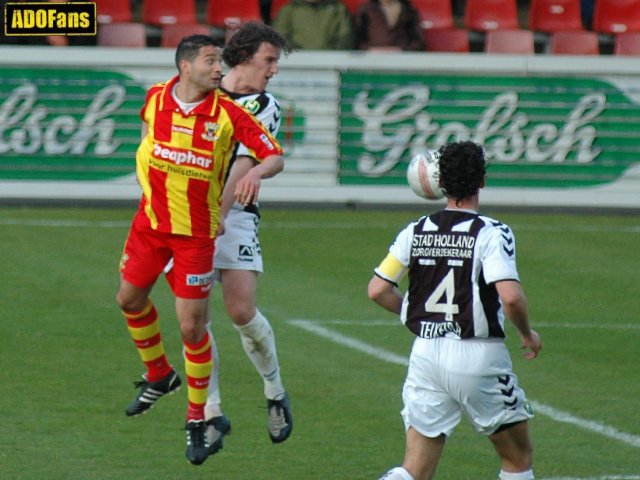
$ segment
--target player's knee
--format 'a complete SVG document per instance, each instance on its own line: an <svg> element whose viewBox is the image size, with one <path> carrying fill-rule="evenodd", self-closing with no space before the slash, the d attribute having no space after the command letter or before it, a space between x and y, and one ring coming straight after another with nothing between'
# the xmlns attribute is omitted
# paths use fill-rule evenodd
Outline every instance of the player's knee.
<svg viewBox="0 0 640 480"><path fill-rule="evenodd" d="M181 323L180 328L182 338L184 343L188 344L193 345L200 343L203 339L206 332L206 329L196 323Z"/></svg>
<svg viewBox="0 0 640 480"><path fill-rule="evenodd" d="M130 313L136 313L142 311L145 307L147 302L147 298L139 298L129 295L124 294L121 290L116 295L116 302L119 307L123 312Z"/></svg>
<svg viewBox="0 0 640 480"><path fill-rule="evenodd" d="M227 305L227 312L235 325L243 326L249 323L253 320L256 315L256 309L253 305L249 305L241 303L232 303Z"/></svg>

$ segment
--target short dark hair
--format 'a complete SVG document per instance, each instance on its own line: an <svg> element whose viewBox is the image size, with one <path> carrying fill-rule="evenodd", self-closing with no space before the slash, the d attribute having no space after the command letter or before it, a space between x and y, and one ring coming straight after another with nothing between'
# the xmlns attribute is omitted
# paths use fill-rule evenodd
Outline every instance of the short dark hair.
<svg viewBox="0 0 640 480"><path fill-rule="evenodd" d="M259 22L247 22L241 26L231 37L224 47L222 57L225 63L231 68L236 66L251 58L257 51L262 43L268 43L279 49L282 53L287 54L291 52L291 47L285 38L270 26Z"/></svg>
<svg viewBox="0 0 640 480"><path fill-rule="evenodd" d="M205 46L221 47L221 43L209 35L196 34L183 38L178 45L175 54L175 61L176 67L180 70L179 64L183 59L192 62L197 57L200 49Z"/></svg>
<svg viewBox="0 0 640 480"><path fill-rule="evenodd" d="M444 145L439 150L440 184L448 197L460 200L471 197L479 191L486 175L486 162L483 148L477 143L470 141L462 141Z"/></svg>

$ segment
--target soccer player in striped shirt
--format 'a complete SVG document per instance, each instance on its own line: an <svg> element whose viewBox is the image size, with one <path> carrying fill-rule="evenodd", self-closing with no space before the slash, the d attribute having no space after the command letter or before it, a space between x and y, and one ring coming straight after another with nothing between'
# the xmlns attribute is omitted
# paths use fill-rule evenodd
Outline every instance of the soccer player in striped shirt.
<svg viewBox="0 0 640 480"><path fill-rule="evenodd" d="M439 150L440 184L448 197L445 209L411 223L398 234L386 257L376 269L368 287L369 297L388 311L399 314L402 321L415 336L403 392L404 407L402 413L406 431L406 450L403 465L392 469L381 478L388 480L425 480L433 478L447 438L465 414L478 432L488 437L501 460L500 480L533 480L532 447L527 424L533 414L513 372L509 353L504 343L506 317L513 323L520 337L526 359L535 359L541 348L540 336L529 325L527 303L516 268L514 234L508 226L494 219L479 214L479 190L484 187L486 174L484 152L478 144L467 141L446 145ZM408 292L403 296L397 286L406 273L408 277Z"/></svg>
<svg viewBox="0 0 640 480"><path fill-rule="evenodd" d="M152 86L147 93L141 112L143 122L141 142L136 154L137 179L142 189L142 198L132 223L120 262L120 283L116 300L125 317L130 334L146 369L142 381L135 384L140 390L125 412L130 417L146 412L163 395L175 392L182 382L167 358L161 335L158 314L150 296L153 286L169 261L173 259L170 285L176 298L175 307L183 343L188 388L188 406L186 415L187 459L194 465L202 464L209 454L204 409L212 366L211 337L207 329L209 296L213 279L214 240L219 227L223 185L234 149L240 142L248 148L256 162L235 185L234 196L240 204L249 205L257 200L262 180L282 168L282 149L270 132L253 116L218 89L222 75L221 48L210 36L196 35L183 39L177 47L175 57L178 75L166 82Z"/></svg>

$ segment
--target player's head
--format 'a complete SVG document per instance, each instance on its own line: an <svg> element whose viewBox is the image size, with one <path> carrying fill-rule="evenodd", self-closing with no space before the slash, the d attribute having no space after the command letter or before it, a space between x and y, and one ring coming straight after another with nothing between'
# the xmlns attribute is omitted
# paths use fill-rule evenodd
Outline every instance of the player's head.
<svg viewBox="0 0 640 480"><path fill-rule="evenodd" d="M453 142L443 146L439 150L440 157L439 159L440 185L445 190L447 197L459 200L472 197L484 186L486 171L486 163L483 148L479 145L471 141Z"/></svg>
<svg viewBox="0 0 640 480"><path fill-rule="evenodd" d="M284 37L271 27L265 24L257 22L247 22L240 27L226 43L223 52L223 60L230 68L234 67L252 58L263 43L271 44L280 53L288 54L291 50L291 47Z"/></svg>
<svg viewBox="0 0 640 480"><path fill-rule="evenodd" d="M200 49L207 46L216 48L216 49L221 47L220 42L207 35L199 35L193 35L183 38L177 46L175 54L175 63L179 73L181 69L180 65L182 61L186 61L193 63L200 53Z"/></svg>
<svg viewBox="0 0 640 480"><path fill-rule="evenodd" d="M177 66L180 78L180 82L185 84L204 95L218 87L222 76L221 49L214 38L204 35L194 35L182 39L177 48L175 61Z"/></svg>

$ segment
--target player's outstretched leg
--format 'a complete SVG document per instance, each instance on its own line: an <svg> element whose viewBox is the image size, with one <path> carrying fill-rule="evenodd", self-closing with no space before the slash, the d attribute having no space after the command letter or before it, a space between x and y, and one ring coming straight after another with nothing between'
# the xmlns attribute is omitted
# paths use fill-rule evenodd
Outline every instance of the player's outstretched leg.
<svg viewBox="0 0 640 480"><path fill-rule="evenodd" d="M129 332L142 361L147 368L147 372L142 375L143 380L134 382L134 387L140 389L136 397L126 410L127 416L136 416L144 413L153 406L160 397L176 392L180 388L181 380L176 371L171 367L166 356L160 332L160 326L158 314L151 300L147 299L145 307L139 312L122 312L126 319Z"/></svg>
<svg viewBox="0 0 640 480"><path fill-rule="evenodd" d="M273 329L268 321L257 309L254 318L246 324L241 326L235 325L240 334L242 344L247 355L263 378L264 384L264 394L267 399L268 415L268 429L270 438L273 443L282 443L290 436L293 426L291 404L289 397L282 383Z"/></svg>

